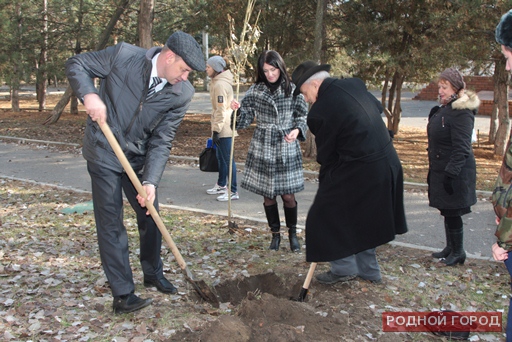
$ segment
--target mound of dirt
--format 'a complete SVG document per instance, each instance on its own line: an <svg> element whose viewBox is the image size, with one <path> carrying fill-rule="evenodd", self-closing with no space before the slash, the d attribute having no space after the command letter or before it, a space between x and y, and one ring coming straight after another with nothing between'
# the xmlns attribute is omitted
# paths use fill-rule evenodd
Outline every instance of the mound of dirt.
<svg viewBox="0 0 512 342"><path fill-rule="evenodd" d="M317 340L320 335L324 341L331 340L336 340L340 338L340 331L349 330L348 321L340 314L324 317L312 307L305 303L294 302L288 299L280 298L264 292L261 296L249 295L241 303L236 316L223 316L206 327L201 335L201 341L269 341L312 341Z"/></svg>
<svg viewBox="0 0 512 342"><path fill-rule="evenodd" d="M335 286L315 285L322 288L314 292L305 302L295 301L303 285L287 277L281 278L273 272L230 280L216 286L215 290L221 302L235 305L234 314L221 316L217 319L206 324L195 331L188 330L177 333L172 339L183 341L234 341L239 342L252 341L256 342L271 341L281 342L294 341L350 341L371 340L378 336L378 341L397 341L397 335L393 334L382 335L380 313L372 312L371 308L351 307L350 292L361 293L369 290L359 282L343 283ZM347 310L339 310L337 305L326 307L325 303L342 301L340 290L347 295ZM362 325L366 327L367 335L361 337L360 330L353 327ZM368 297L371 302L372 294L368 292Z"/></svg>

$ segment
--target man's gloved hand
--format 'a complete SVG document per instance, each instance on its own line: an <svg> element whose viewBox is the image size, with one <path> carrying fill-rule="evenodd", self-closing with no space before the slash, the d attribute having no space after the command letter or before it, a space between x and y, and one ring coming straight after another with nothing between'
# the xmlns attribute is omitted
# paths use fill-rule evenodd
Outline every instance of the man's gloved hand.
<svg viewBox="0 0 512 342"><path fill-rule="evenodd" d="M219 132L215 132L214 130L212 137L212 142L217 146L221 145L220 144L220 139Z"/></svg>
<svg viewBox="0 0 512 342"><path fill-rule="evenodd" d="M443 184L444 190L450 195L452 195L454 193L453 186L453 178L447 175L444 176Z"/></svg>

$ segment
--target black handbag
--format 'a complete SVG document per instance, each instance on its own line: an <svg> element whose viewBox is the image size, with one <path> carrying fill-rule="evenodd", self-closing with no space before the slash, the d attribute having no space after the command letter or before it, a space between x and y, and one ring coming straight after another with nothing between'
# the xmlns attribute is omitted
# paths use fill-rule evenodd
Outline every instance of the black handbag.
<svg viewBox="0 0 512 342"><path fill-rule="evenodd" d="M211 147L207 147L200 153L199 158L199 167L201 171L208 172L218 172L218 161L216 155L216 151L215 149Z"/></svg>

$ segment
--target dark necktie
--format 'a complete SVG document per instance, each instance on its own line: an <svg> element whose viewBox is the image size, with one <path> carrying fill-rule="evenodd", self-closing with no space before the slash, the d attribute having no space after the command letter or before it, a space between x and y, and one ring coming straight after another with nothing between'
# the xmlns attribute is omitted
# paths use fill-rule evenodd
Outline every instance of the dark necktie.
<svg viewBox="0 0 512 342"><path fill-rule="evenodd" d="M154 95L156 86L162 82L161 78L157 77L152 77L152 83L149 88L148 91L146 99L147 99Z"/></svg>

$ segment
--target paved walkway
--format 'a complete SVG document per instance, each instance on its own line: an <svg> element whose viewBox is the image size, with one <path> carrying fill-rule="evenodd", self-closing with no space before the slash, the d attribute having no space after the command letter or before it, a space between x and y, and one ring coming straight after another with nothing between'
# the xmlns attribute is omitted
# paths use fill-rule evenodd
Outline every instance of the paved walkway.
<svg viewBox="0 0 512 342"><path fill-rule="evenodd" d="M11 143L0 143L0 178L8 178L33 181L81 191L90 191L90 180L84 160L80 155L52 152L42 147L20 145L15 141ZM223 215L227 215L227 203L216 202L215 196L206 195L206 190L216 182L216 173L206 173L199 171L198 166L171 165L165 171L159 189L160 204L177 208ZM437 210L429 207L426 192L422 190L408 190L405 194L406 215L409 227L409 233L397 237L395 243L419 248L418 253L442 248L444 243L443 220ZM473 213L464 216L465 232L465 246L468 253L473 257L491 258L490 248L495 240L493 233L495 229L494 216L491 204L485 200L480 200L473 208ZM235 217L243 217L265 222L261 196L255 195L240 188L240 200L232 202L232 211ZM424 128L429 109L437 103L430 101L413 101L406 98L402 103L404 113L401 125ZM297 195L299 210L299 225L303 228L307 212L314 198L317 188L317 182L307 181L305 190ZM209 112L210 105L207 93L198 93L194 98L190 111L200 113ZM489 117L477 117L476 129L488 130ZM279 207L283 206L279 198Z"/></svg>

